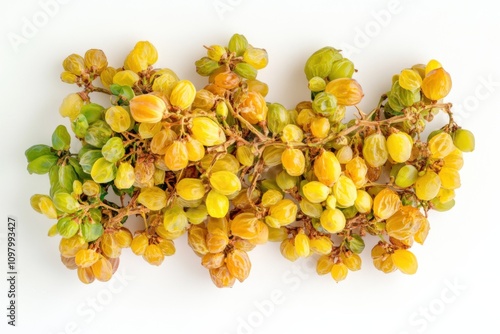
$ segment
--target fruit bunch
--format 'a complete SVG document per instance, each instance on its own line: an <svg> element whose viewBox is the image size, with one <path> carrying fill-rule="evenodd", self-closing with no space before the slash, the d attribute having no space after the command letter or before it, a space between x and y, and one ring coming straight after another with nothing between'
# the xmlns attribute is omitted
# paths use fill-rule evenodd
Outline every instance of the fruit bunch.
<svg viewBox="0 0 500 334"><path fill-rule="evenodd" d="M432 60L426 65L417 64L393 76L390 88L371 112L365 113L357 107L364 95L361 85L352 77L356 71L353 63L332 47L322 48L309 57L304 68L312 98L291 108L265 100L269 86L257 79L258 71L267 66L267 50L251 46L243 35L234 34L227 45L206 46L206 55L195 62L197 73L208 78L208 83L199 90L188 80L179 78L171 69L154 67L158 57L156 48L147 41L138 42L120 67L110 67L102 50L90 49L82 56L73 53L63 61L62 81L79 86L78 91L65 97L58 111L69 119L71 135L65 125L58 125L52 135L51 145L34 145L25 151L29 173L49 174L50 193L32 195L31 204L35 210L56 221L49 231L50 236L60 235L61 260L66 267L76 270L81 282L108 281L117 269L122 249L128 248L152 265L159 265L176 251L174 241L187 233L187 243L199 257L216 287L229 287L248 278L251 268L249 253L253 248L269 241L279 242L282 255L290 261L316 255L318 275L330 274L336 282L345 279L348 272L360 270L366 235L376 236L380 241L370 250L374 266L385 273L397 270L409 275L417 271L417 259L410 250L415 242L423 244L429 231L428 211L444 211L454 207L455 190L460 187L459 171L463 164L462 153L474 150L474 135L455 124L450 103L441 102L451 89L451 78L439 62ZM449 121L424 139L422 134L437 113L445 113ZM109 95L109 106L94 103L93 94ZM133 215L142 227L132 231L126 220ZM352 120L345 120L349 108L356 114ZM71 148L71 139L79 143Z"/></svg>

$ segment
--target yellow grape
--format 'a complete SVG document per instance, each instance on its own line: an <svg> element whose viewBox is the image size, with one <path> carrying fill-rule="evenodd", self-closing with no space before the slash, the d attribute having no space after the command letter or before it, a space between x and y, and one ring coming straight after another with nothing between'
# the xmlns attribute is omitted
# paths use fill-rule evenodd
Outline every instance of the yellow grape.
<svg viewBox="0 0 500 334"><path fill-rule="evenodd" d="M443 167L438 174L441 181L441 187L446 189L450 189L451 190L459 188L461 185L460 176L458 170L454 168L447 167Z"/></svg>
<svg viewBox="0 0 500 334"><path fill-rule="evenodd" d="M177 182L176 186L175 186L177 194L184 199L189 201L194 200L198 200L203 198L205 194L205 186L202 180L198 179L190 178L184 178Z"/></svg>
<svg viewBox="0 0 500 334"><path fill-rule="evenodd" d="M166 202L167 198L165 191L158 187L151 187L147 188L143 188L137 199L138 203L142 204L151 210L160 210L166 206Z"/></svg>
<svg viewBox="0 0 500 334"><path fill-rule="evenodd" d="M330 272L332 277L337 283L343 280L347 277L348 272L348 268L344 263L340 262L341 263L336 263L332 265L331 272Z"/></svg>
<svg viewBox="0 0 500 334"><path fill-rule="evenodd" d="M454 151L455 147L453 143L453 140L450 134L446 132L441 132L434 136L429 140L428 145L431 154L431 158L436 159L443 159Z"/></svg>
<svg viewBox="0 0 500 334"><path fill-rule="evenodd" d="M176 82L171 92L170 97L170 102L173 106L183 110L190 108L191 104L193 103L196 96L196 89L194 85L190 81L186 80L182 80L177 82Z"/></svg>
<svg viewBox="0 0 500 334"><path fill-rule="evenodd" d="M418 263L416 258L414 254L408 250L402 249L398 249L391 254L391 258L394 264L399 270L405 274L415 274L418 268Z"/></svg>
<svg viewBox="0 0 500 334"><path fill-rule="evenodd" d="M301 150L292 148L286 148L283 152L281 156L281 162L284 168L290 176L299 176L303 174L305 169L305 158L303 153Z"/></svg>
<svg viewBox="0 0 500 334"><path fill-rule="evenodd" d="M226 141L226 137L223 131L216 122L211 119L207 117L197 117L192 120L192 128L191 126L192 137L197 140L205 146L213 146L221 144Z"/></svg>
<svg viewBox="0 0 500 334"><path fill-rule="evenodd" d="M327 255L323 255L318 258L316 268L316 272L320 275L325 275L331 273L334 262L331 256Z"/></svg>
<svg viewBox="0 0 500 334"><path fill-rule="evenodd" d="M323 255L329 254L332 250L333 244L332 240L329 237L325 236L321 236L310 239L310 250L314 253L318 254Z"/></svg>
<svg viewBox="0 0 500 334"><path fill-rule="evenodd" d="M251 269L251 263L247 253L242 250L235 249L228 254L226 260L226 264L227 268L231 275L237 279L242 282L248 277Z"/></svg>
<svg viewBox="0 0 500 334"><path fill-rule="evenodd" d="M441 180L438 174L431 170L427 170L424 175L418 177L415 183L415 190L417 197L421 200L430 200L437 196L441 187Z"/></svg>
<svg viewBox="0 0 500 334"><path fill-rule="evenodd" d="M217 218L222 218L228 213L229 209L229 199L225 195L221 194L214 190L210 190L205 200L206 205L208 214L212 217Z"/></svg>
<svg viewBox="0 0 500 334"><path fill-rule="evenodd" d="M354 204L356 209L359 213L368 213L372 210L373 200L370 194L363 190L357 190L357 196Z"/></svg>
<svg viewBox="0 0 500 334"><path fill-rule="evenodd" d="M343 213L338 209L327 209L322 212L320 219L320 223L323 228L330 233L338 233L344 229L346 223L346 219Z"/></svg>
<svg viewBox="0 0 500 334"><path fill-rule="evenodd" d="M209 180L213 190L214 189L221 194L229 196L241 190L241 182L237 175L233 173L226 171L216 171L210 175Z"/></svg>
<svg viewBox="0 0 500 334"><path fill-rule="evenodd" d="M270 207L269 211L269 215L266 219L266 223L268 217L274 218L278 222L280 226L284 226L295 222L298 210L297 206L292 200L288 199L282 199L275 204ZM272 227L280 227L278 226L273 226L269 225Z"/></svg>
<svg viewBox="0 0 500 334"><path fill-rule="evenodd" d="M360 188L364 186L367 180L368 167L367 166L364 159L358 156L351 159L346 163L345 168L345 173L355 184L356 188Z"/></svg>
<svg viewBox="0 0 500 334"><path fill-rule="evenodd" d="M320 203L326 200L331 191L330 188L321 182L316 181L312 181L307 183L302 187L302 191L305 197L309 202L314 203Z"/></svg>
<svg viewBox="0 0 500 334"><path fill-rule="evenodd" d="M296 254L300 257L306 257L310 255L310 240L308 236L302 231L301 231L295 236L294 243Z"/></svg>
<svg viewBox="0 0 500 334"><path fill-rule="evenodd" d="M355 185L353 181L348 177L344 175L341 175L338 180L333 187L333 193L335 197L337 202L337 206L344 207L348 207L353 206L357 197L357 190Z"/></svg>
<svg viewBox="0 0 500 334"><path fill-rule="evenodd" d="M153 265L160 266L164 259L165 254L164 256L162 249L157 245L155 244L151 244L146 247L146 248L143 255L142 255L145 260L149 263Z"/></svg>
<svg viewBox="0 0 500 334"><path fill-rule="evenodd" d="M101 255L97 253L94 249L81 249L76 253L75 258L75 263L78 267L82 267L83 268L92 266L95 263L100 259Z"/></svg>
<svg viewBox="0 0 500 334"><path fill-rule="evenodd" d="M403 88L407 90L414 91L420 88L422 83L422 78L417 71L416 71L412 69L405 69L403 70L402 70L399 76L399 85Z"/></svg>
<svg viewBox="0 0 500 334"><path fill-rule="evenodd" d="M365 138L363 148L363 156L367 164L373 167L379 167L385 164L388 158L388 153L387 149L386 138L380 133L374 133Z"/></svg>
<svg viewBox="0 0 500 334"><path fill-rule="evenodd" d="M288 260L293 262L297 260L299 256L296 252L295 246L292 241L293 240L287 239L286 239L281 242L280 247L280 251L283 257L284 257Z"/></svg>
<svg viewBox="0 0 500 334"><path fill-rule="evenodd" d="M169 169L173 171L177 171L186 168L189 162L188 155L188 151L186 145L183 141L177 140L170 144L167 148L165 152L165 156L164 158L165 164Z"/></svg>
<svg viewBox="0 0 500 334"><path fill-rule="evenodd" d="M343 264L345 264L348 269L352 271L356 271L361 269L361 266L362 262L361 258L358 254L352 253L347 254L342 252L340 254L340 258Z"/></svg>
<svg viewBox="0 0 500 334"><path fill-rule="evenodd" d="M333 152L324 150L319 155L314 162L314 173L320 182L321 182L330 188L339 178L341 173L341 167L339 162L337 158Z"/></svg>
<svg viewBox="0 0 500 334"><path fill-rule="evenodd" d="M130 104L130 111L132 116L134 120L138 122L151 123L156 123L162 120L163 116L167 109L165 102L160 98L154 95L150 94L144 94L142 95L138 95L131 99Z"/></svg>
<svg viewBox="0 0 500 334"><path fill-rule="evenodd" d="M132 239L131 246L130 246L133 253L137 255L143 255L146 249L146 248L149 244L149 240L147 236L143 234L138 234Z"/></svg>
<svg viewBox="0 0 500 334"><path fill-rule="evenodd" d="M225 287L232 287L234 284L236 279L230 272L226 265L224 265L218 268L210 269L209 268L209 273L212 280L215 285L220 288Z"/></svg>
<svg viewBox="0 0 500 334"><path fill-rule="evenodd" d="M412 150L413 144L412 138L404 132L398 132L390 135L387 139L387 149L390 156L395 162L401 163L406 162L410 158Z"/></svg>
<svg viewBox="0 0 500 334"><path fill-rule="evenodd" d="M433 70L426 74L421 86L423 92L425 96L431 100L440 100L448 95L452 87L452 83L451 76L441 67Z"/></svg>
<svg viewBox="0 0 500 334"><path fill-rule="evenodd" d="M401 200L397 193L390 189L385 188L377 194L374 199L373 204L373 211L375 216L383 220L388 218L398 211L401 205Z"/></svg>

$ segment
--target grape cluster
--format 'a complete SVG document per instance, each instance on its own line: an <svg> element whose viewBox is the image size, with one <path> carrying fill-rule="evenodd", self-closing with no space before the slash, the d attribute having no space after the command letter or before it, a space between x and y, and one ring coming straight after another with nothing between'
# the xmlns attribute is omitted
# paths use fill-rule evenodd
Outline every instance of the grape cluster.
<svg viewBox="0 0 500 334"><path fill-rule="evenodd" d="M360 270L366 235L377 236L380 240L371 251L374 267L386 273L398 270L408 275L417 272L417 259L410 250L414 242L423 244L429 231L428 210L446 211L454 206L455 190L460 187L459 171L463 164L462 153L474 150L474 135L454 122L450 103L441 102L451 89L451 78L439 62L432 60L426 65L417 64L393 76L390 88L368 115L357 107L364 95L361 85L352 77L356 71L353 63L332 47L322 48L309 57L304 68L312 98L289 109L282 104L265 101L269 86L257 79L257 73L269 63L266 50L251 46L243 35L234 34L227 45L206 46L206 55L195 62L197 73L208 78L208 83L199 91L190 80L181 80L171 69L154 67L158 57L156 48L147 41L138 42L119 68L110 67L102 50L90 49L82 56L73 53L63 61L62 81L79 86L79 91L64 98L59 110L62 116L69 118L72 136L64 125L58 125L52 135L52 145L34 145L25 151L29 173L49 174L50 193L31 196L32 208L57 222L49 230L49 236L60 235L61 261L70 269L76 269L80 280L85 283L109 280L118 267L122 249L130 247L133 253L153 265L159 265L176 251L174 241L186 233L188 245L198 255L216 287L228 287L247 278L251 270L250 250L269 241L279 242L282 255L290 261L316 255L318 275L330 274L336 282L345 279L349 271ZM448 116L449 122L423 139L421 133L440 111ZM109 106L103 106L90 100L93 93L109 95ZM134 231L127 228L127 219L136 215L144 227ZM356 117L346 121L347 108L352 107ZM70 151L71 138L79 142L77 151Z"/></svg>

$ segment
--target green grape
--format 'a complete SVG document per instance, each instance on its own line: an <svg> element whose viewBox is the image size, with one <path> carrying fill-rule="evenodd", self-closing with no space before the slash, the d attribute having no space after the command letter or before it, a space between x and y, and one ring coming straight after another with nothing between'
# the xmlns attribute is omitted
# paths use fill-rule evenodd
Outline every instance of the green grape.
<svg viewBox="0 0 500 334"><path fill-rule="evenodd" d="M277 145L270 145L266 147L265 148L262 155L262 156L264 163L266 166L271 167L275 166L280 165L282 161L281 160L282 155L285 150L285 148Z"/></svg>
<svg viewBox="0 0 500 334"><path fill-rule="evenodd" d="M46 155L51 155L52 151L51 147L47 145L39 144L40 145L36 145L32 146L25 151L25 156L27 160L28 163L34 160L39 157Z"/></svg>
<svg viewBox="0 0 500 334"><path fill-rule="evenodd" d="M276 183L280 190L286 191L291 189L297 185L299 181L299 177L297 176L292 176L289 174L284 170L279 173L278 174L276 178Z"/></svg>
<svg viewBox="0 0 500 334"><path fill-rule="evenodd" d="M402 88L410 91L414 91L419 89L422 83L422 78L417 71L416 71L412 69L405 69L403 70L402 70L399 76L399 81L398 79L399 84Z"/></svg>
<svg viewBox="0 0 500 334"><path fill-rule="evenodd" d="M174 106L182 110L188 109L194 101L196 94L196 89L191 81L185 80L179 80L174 86L170 95L170 103Z"/></svg>
<svg viewBox="0 0 500 334"><path fill-rule="evenodd" d="M73 131L77 137L81 139L84 138L89 126L88 120L87 119L83 114L79 114L71 123L71 126Z"/></svg>
<svg viewBox="0 0 500 334"><path fill-rule="evenodd" d="M234 52L237 56L243 56L244 52L246 51L248 47L248 42L244 35L238 34L234 34L229 41L228 45L228 49L230 52Z"/></svg>
<svg viewBox="0 0 500 334"><path fill-rule="evenodd" d="M310 90L313 92L319 92L324 91L324 90L326 86L326 80L320 77L314 77L309 80L308 85L309 90Z"/></svg>
<svg viewBox="0 0 500 334"><path fill-rule="evenodd" d="M124 156L125 152L125 151L122 139L118 137L111 137L102 148L101 151L104 158L108 161L114 163L118 161Z"/></svg>
<svg viewBox="0 0 500 334"><path fill-rule="evenodd" d="M453 142L455 146L463 152L470 152L474 151L475 145L475 138L472 132L468 130L464 129L459 129L455 131L453 138Z"/></svg>
<svg viewBox="0 0 500 334"><path fill-rule="evenodd" d="M58 182L61 187L69 193L73 191L73 182L77 179L77 175L74 169L71 165L67 164L69 165L63 165L59 167L58 172Z"/></svg>
<svg viewBox="0 0 500 334"><path fill-rule="evenodd" d="M273 103L269 105L268 104L267 123L268 129L275 134L280 134L283 129L286 125L290 124L291 120L290 113L284 106L278 103Z"/></svg>
<svg viewBox="0 0 500 334"><path fill-rule="evenodd" d="M84 153L80 158L80 162L79 162L82 168L85 173L90 174L92 169L92 167L97 160L104 157L103 156L101 150L89 150Z"/></svg>
<svg viewBox="0 0 500 334"><path fill-rule="evenodd" d="M106 122L101 120L97 120L89 126L85 135L85 139L86 143L98 148L102 148L111 137L112 135L112 130Z"/></svg>
<svg viewBox="0 0 500 334"><path fill-rule="evenodd" d="M313 53L307 60L305 66L304 71L308 80L315 77L327 78L331 71L333 63L338 60L342 59L342 55L337 50L332 47L325 47Z"/></svg>
<svg viewBox="0 0 500 334"><path fill-rule="evenodd" d="M191 130L193 138L197 139L199 141L205 146L213 146L221 144L226 141L226 137L223 131L216 122L211 119L207 117L197 117L192 120L192 125Z"/></svg>
<svg viewBox="0 0 500 334"><path fill-rule="evenodd" d="M370 194L363 190L357 190L357 196L354 205L357 211L361 213L368 213L372 210L373 200Z"/></svg>
<svg viewBox="0 0 500 334"><path fill-rule="evenodd" d="M51 168L57 163L58 159L57 155L55 155L49 154L40 156L33 160L28 163L27 169L30 174L44 174L48 173Z"/></svg>
<svg viewBox="0 0 500 334"><path fill-rule="evenodd" d="M243 78L252 80L257 78L257 69L251 65L247 63L242 62L237 64L234 69L234 72Z"/></svg>
<svg viewBox="0 0 500 334"><path fill-rule="evenodd" d="M58 126L57 126L52 135L52 146L55 150L59 151L60 150L68 150L70 146L70 144L71 138L69 133L64 125L60 125Z"/></svg>
<svg viewBox="0 0 500 334"><path fill-rule="evenodd" d="M203 76L208 76L212 74L213 72L219 68L219 66L218 62L208 57L202 57L202 58L198 60L195 62L196 70L197 73Z"/></svg>
<svg viewBox="0 0 500 334"><path fill-rule="evenodd" d="M104 231L103 225L98 222L93 222L86 220L81 226L81 232L84 239L88 242L92 242L96 240L103 235Z"/></svg>
<svg viewBox="0 0 500 334"><path fill-rule="evenodd" d="M96 160L93 165L90 173L93 180L98 183L106 183L114 180L116 175L117 168L115 164L109 161L103 157Z"/></svg>
<svg viewBox="0 0 500 334"><path fill-rule="evenodd" d="M182 207L178 206L179 205L175 205L165 210L163 217L163 224L166 230L170 232L176 232L180 231L185 230L188 225L188 220L187 216Z"/></svg>
<svg viewBox="0 0 500 334"><path fill-rule="evenodd" d="M313 111L320 115L327 117L331 116L336 114L337 108L337 100L334 95L327 92L321 92L315 96L312 106Z"/></svg>
<svg viewBox="0 0 500 334"><path fill-rule="evenodd" d="M78 231L80 227L79 223L70 217L64 217L60 219L59 219L57 223L57 232L64 238L70 238L74 236Z"/></svg>
<svg viewBox="0 0 500 334"><path fill-rule="evenodd" d="M354 64L350 60L346 58L342 58L333 62L332 67L328 76L328 79L331 81L341 78L351 78L355 71L355 69Z"/></svg>
<svg viewBox="0 0 500 334"><path fill-rule="evenodd" d="M66 213L74 213L80 209L81 207L80 203L71 195L69 193L63 192L62 191L55 194L52 199L55 206L58 210L63 212Z"/></svg>
<svg viewBox="0 0 500 334"><path fill-rule="evenodd" d="M403 165L405 166L401 167L397 173L395 180L395 184L400 187L405 188L412 186L416 181L418 177L418 171L416 167L412 165Z"/></svg>
<svg viewBox="0 0 500 334"><path fill-rule="evenodd" d="M302 199L299 204L301 211L306 215L312 218L320 218L322 211L323 213L323 208L321 204L317 203L312 203L306 199Z"/></svg>
<svg viewBox="0 0 500 334"><path fill-rule="evenodd" d="M84 116L86 119L89 125L93 123L98 120L102 120L103 118L103 112L105 108L102 106L98 104L94 103L90 103L83 105L80 110L80 114Z"/></svg>
<svg viewBox="0 0 500 334"><path fill-rule="evenodd" d="M190 208L186 211L186 215L188 219L188 221L192 224L200 224L204 222L207 219L208 215L208 211L205 205L199 205L199 206L191 208Z"/></svg>

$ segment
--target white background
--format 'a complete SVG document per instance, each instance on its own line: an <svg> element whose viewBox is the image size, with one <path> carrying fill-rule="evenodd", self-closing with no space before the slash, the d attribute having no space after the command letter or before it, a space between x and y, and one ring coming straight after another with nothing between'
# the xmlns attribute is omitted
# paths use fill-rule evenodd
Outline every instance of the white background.
<svg viewBox="0 0 500 334"><path fill-rule="evenodd" d="M7 284L4 274L0 275L0 333L116 333L143 332L223 334L304 332L395 333L492 332L497 325L499 292L498 284L498 139L500 81L498 35L500 27L495 1L319 1L210 0L200 1L115 1L28 0L5 2L0 15L0 141L2 145L0 169L0 273L6 273L6 221L10 214L18 218L18 327L7 326ZM200 89L206 81L195 74L193 62L205 54L202 45L225 44L233 33L243 33L254 46L266 48L270 57L269 65L258 77L270 85L269 102L280 102L290 108L308 97L302 65L312 52L327 45L345 49L360 71L355 75L366 91L362 107L368 111L389 87L391 76L406 67L437 58L452 75L454 88L446 100L455 103L458 123L476 134L476 152L465 155L461 189L457 191L456 206L451 212L430 214L432 229L424 246L416 245L413 249L419 260L417 275L407 276L398 272L386 275L374 269L369 258L369 250L375 241L371 239L363 256L365 263L361 271L349 273L347 281L337 284L329 277L317 277L307 260L291 263L280 257L278 243L259 247L250 253L253 266L249 279L231 289L217 289L182 237L177 243L177 253L158 267L152 267L126 249L123 254L118 280L85 286L59 262L58 238L47 238L47 231L53 222L30 209L29 198L33 193L48 193L48 177L27 174L24 150L33 144L50 143L50 135L58 124L69 124L57 114L60 100L76 88L59 81L62 60L71 53L83 54L89 48L103 48L111 65L119 67L137 40L148 40L156 45L160 55L157 66L173 68L180 77L192 80ZM35 30L27 28L28 22L39 24ZM15 36L20 44L12 43Z"/></svg>

